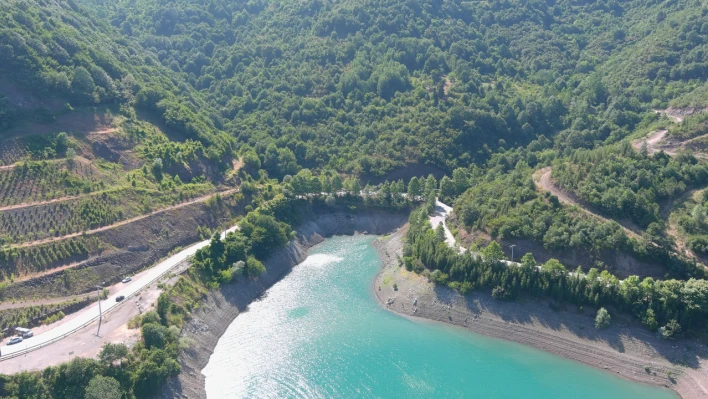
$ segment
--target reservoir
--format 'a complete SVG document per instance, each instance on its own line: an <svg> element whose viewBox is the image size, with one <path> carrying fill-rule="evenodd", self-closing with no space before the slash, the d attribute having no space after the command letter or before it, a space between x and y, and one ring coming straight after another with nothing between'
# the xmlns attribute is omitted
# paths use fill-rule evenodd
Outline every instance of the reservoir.
<svg viewBox="0 0 708 399"><path fill-rule="evenodd" d="M678 398L671 391L633 383L593 368L528 347L479 335L452 326L399 316L381 308L372 291L372 283L382 263L372 245L373 236L333 237L310 250L308 258L235 319L221 338L203 373L206 377L206 391L209 399L232 398L471 398L500 399L504 398L643 399L661 399Z"/></svg>

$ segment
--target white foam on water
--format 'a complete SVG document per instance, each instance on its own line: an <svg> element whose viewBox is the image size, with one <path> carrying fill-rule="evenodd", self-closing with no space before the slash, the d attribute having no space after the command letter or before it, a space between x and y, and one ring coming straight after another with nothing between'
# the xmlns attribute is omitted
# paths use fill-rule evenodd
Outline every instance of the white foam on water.
<svg viewBox="0 0 708 399"><path fill-rule="evenodd" d="M307 257L298 267L321 267L340 262L344 260L344 258L332 255L326 254L314 254Z"/></svg>

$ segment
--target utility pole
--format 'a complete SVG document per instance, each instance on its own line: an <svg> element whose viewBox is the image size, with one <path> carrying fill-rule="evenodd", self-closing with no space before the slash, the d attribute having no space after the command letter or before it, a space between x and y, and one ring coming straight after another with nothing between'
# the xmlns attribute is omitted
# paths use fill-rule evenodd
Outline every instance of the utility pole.
<svg viewBox="0 0 708 399"><path fill-rule="evenodd" d="M101 291L102 287L97 285L96 287L97 289L98 298L99 318L99 322L97 331L96 336L100 338L100 329L102 321L101 301Z"/></svg>
<svg viewBox="0 0 708 399"><path fill-rule="evenodd" d="M512 264L514 260L514 248L516 245L514 244L512 245L510 245L510 247L512 252L511 259Z"/></svg>

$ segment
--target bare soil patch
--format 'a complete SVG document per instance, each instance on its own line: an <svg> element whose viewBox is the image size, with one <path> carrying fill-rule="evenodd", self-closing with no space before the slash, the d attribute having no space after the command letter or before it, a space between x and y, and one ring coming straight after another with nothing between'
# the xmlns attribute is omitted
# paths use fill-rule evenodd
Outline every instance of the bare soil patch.
<svg viewBox="0 0 708 399"><path fill-rule="evenodd" d="M678 123L682 122L686 117L704 112L708 112L708 108L691 107L683 108L676 108L670 107L664 110L655 110L656 113L663 115L675 122Z"/></svg>

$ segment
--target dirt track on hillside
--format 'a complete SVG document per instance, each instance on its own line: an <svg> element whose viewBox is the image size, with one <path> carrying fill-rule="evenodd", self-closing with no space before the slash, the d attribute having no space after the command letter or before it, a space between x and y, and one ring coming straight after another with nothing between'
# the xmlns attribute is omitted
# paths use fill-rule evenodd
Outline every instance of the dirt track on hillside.
<svg viewBox="0 0 708 399"><path fill-rule="evenodd" d="M223 195L229 195L239 190L236 188L228 190L210 194L185 202L164 208L139 216L130 219L124 220L114 224L90 230L70 234L62 236L38 240L15 245L12 247L20 248L29 247L67 239L80 236L93 234L108 230L144 219L148 217L168 211L181 208L190 205L203 202L217 194Z"/></svg>
<svg viewBox="0 0 708 399"><path fill-rule="evenodd" d="M658 130L651 133L647 137L633 141L632 145L635 150L640 151L645 142L646 143L649 154L653 154L659 151L658 147L660 142L664 139L668 132L665 128L662 130Z"/></svg>
<svg viewBox="0 0 708 399"><path fill-rule="evenodd" d="M58 202L68 201L92 196L102 193L100 192L95 192L93 193L70 196L61 197L50 200L35 202L30 202L0 207L0 211L6 211L38 206L46 205Z"/></svg>
<svg viewBox="0 0 708 399"><path fill-rule="evenodd" d="M577 199L571 194L557 187L551 176L552 170L551 166L535 171L533 177L534 183L543 190L547 191L556 196L560 202L576 207L587 214L604 222L611 222L613 221L619 223L622 228L628 236L633 237L637 239L641 239L640 234L636 231L640 230L635 226L631 226L626 222L621 222L609 219L592 211L582 200Z"/></svg>
<svg viewBox="0 0 708 399"><path fill-rule="evenodd" d="M634 140L632 143L633 148L638 151L640 151L645 142L647 145L648 154L652 155L661 151L671 156L676 156L680 151L693 150L687 146L689 146L698 140L705 139L708 135L702 135L681 141L667 137L668 131L664 129L652 132L646 137ZM702 153L694 153L694 157L705 159L706 155Z"/></svg>
<svg viewBox="0 0 708 399"><path fill-rule="evenodd" d="M0 303L0 311L14 309L46 305L51 305L58 304L70 301L79 298L85 297L89 294L85 294L83 295L75 295L63 297L55 298L48 298L32 300L27 300L11 303L13 302Z"/></svg>

